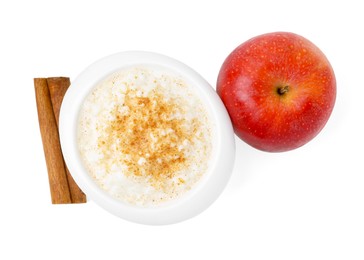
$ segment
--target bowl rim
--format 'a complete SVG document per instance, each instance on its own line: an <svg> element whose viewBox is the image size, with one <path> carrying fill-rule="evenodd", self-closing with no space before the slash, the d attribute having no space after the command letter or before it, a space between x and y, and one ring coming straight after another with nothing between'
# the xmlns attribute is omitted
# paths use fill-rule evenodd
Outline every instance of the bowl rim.
<svg viewBox="0 0 364 260"><path fill-rule="evenodd" d="M183 221L199 214L209 207L221 194L228 182L232 173L235 157L235 143L233 127L227 111L217 93L203 77L187 65L175 59L158 53L143 51L127 51L113 54L98 60L89 66L76 77L65 94L60 111L59 128L61 146L65 161L75 181L87 197L106 210L115 215L129 221L142 224L157 225L171 224ZM84 100L91 89L101 80L121 68L145 64L166 67L192 82L205 102L211 113L216 132L214 154L211 170L209 174L198 187L191 190L188 196L184 195L179 199L160 207L136 207L113 198L100 188L91 178L84 167L78 151L77 142L77 128L79 111Z"/></svg>

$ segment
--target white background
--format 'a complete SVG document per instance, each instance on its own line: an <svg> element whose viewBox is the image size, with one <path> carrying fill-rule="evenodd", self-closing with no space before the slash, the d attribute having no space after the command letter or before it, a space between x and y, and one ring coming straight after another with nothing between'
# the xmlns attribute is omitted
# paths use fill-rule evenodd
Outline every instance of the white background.
<svg viewBox="0 0 364 260"><path fill-rule="evenodd" d="M0 204L0 259L225 259L364 259L364 143L364 87L363 83L364 67L364 13L359 1L216 1L106 1L0 1L0 62L1 80L0 111L1 115L0 140L1 161ZM112 53L129 50L145 50L159 52L180 60L195 69L215 87L218 71L224 59L237 45L254 36L272 31L291 31L310 39L327 55L336 73L338 91L335 109L326 127L313 141L301 148L290 152L274 154L257 151L237 139L236 163L231 180L220 198L206 211L194 218L178 224L166 226L147 226L131 223L115 217L91 202L81 205L51 205L46 168L39 130L33 84L33 77L69 76L72 80L87 66L96 60Z"/></svg>

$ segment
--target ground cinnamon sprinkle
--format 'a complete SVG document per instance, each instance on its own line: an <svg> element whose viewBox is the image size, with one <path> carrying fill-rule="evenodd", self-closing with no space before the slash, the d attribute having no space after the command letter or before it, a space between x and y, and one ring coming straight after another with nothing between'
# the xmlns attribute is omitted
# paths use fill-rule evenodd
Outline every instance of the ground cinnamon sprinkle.
<svg viewBox="0 0 364 260"><path fill-rule="evenodd" d="M174 100L166 100L161 90L157 88L149 92L145 97L140 95L139 90L129 89L125 92L125 97L124 104L116 106L112 113L113 119L106 129L106 135L99 138L98 145L104 155L105 154L118 152L124 155L114 157L118 158L119 162L127 166L126 174L133 174L139 176L151 176L150 180L153 186L162 188L165 183L165 179L174 177L174 174L183 168L187 168L191 162L190 158L186 157L183 148L186 144L193 144L195 135L201 123L194 118L191 125L186 126L186 119L182 117L176 118L175 114L186 114L178 101ZM109 148L116 144L115 151ZM127 107L129 112L124 112ZM183 182L183 178L179 181Z"/></svg>

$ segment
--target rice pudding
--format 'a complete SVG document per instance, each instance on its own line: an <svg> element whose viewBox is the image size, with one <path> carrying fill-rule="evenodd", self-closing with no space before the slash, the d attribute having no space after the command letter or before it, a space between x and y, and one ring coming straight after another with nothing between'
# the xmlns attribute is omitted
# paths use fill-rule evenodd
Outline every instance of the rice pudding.
<svg viewBox="0 0 364 260"><path fill-rule="evenodd" d="M120 70L110 75L95 86L84 100L79 116L77 133L79 153L88 172L95 182L106 192L115 198L130 204L140 206L158 206L176 199L189 192L202 178L209 168L209 164L213 149L214 128L210 115L193 85L181 76L163 67L143 65L138 65Z"/></svg>

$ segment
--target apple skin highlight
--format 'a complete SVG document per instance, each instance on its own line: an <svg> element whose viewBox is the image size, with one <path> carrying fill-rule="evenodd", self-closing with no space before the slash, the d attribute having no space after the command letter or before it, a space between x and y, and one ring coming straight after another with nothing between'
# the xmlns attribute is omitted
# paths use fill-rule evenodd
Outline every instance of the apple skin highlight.
<svg viewBox="0 0 364 260"><path fill-rule="evenodd" d="M219 72L216 89L227 109L233 124L236 135L244 141L257 149L269 152L282 152L295 149L305 144L311 140L320 132L327 122L332 112L336 97L336 81L333 69L323 52L311 42L302 36L288 32L274 32L255 37L241 44L226 58Z"/></svg>

